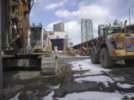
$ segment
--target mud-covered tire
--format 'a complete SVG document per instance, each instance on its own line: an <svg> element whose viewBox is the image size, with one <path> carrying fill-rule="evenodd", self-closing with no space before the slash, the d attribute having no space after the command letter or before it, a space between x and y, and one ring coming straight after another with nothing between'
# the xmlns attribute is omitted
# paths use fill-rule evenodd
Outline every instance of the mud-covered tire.
<svg viewBox="0 0 134 100"><path fill-rule="evenodd" d="M108 52L107 48L102 48L101 51L100 56L100 60L101 66L106 68L111 67L114 65L114 62L110 57L108 53Z"/></svg>
<svg viewBox="0 0 134 100"><path fill-rule="evenodd" d="M90 55L91 61L92 63L97 64L99 63L99 57L96 53L95 55L95 50L93 49L91 49Z"/></svg>
<svg viewBox="0 0 134 100"><path fill-rule="evenodd" d="M130 59L126 59L128 60L124 60L125 64L129 67L133 67L134 65L134 60Z"/></svg>

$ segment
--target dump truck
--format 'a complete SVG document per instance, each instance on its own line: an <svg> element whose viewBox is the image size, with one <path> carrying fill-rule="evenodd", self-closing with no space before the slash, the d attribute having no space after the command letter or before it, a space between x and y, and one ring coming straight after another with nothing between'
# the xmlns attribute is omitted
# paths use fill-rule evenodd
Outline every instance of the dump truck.
<svg viewBox="0 0 134 100"><path fill-rule="evenodd" d="M116 20L113 24L114 25L109 24L105 25L106 24L100 25L98 27L98 33L99 37L92 40L91 41L91 50L90 55L92 63L99 63L104 67L112 67L117 61L124 60L127 66L134 66L134 31L129 28L127 30L126 23L127 21L123 24L120 22Z"/></svg>

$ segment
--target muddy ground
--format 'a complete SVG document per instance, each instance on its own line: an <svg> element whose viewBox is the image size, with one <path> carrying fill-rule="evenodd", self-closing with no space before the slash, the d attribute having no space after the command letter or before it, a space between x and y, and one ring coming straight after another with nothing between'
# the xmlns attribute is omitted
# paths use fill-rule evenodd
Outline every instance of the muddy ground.
<svg viewBox="0 0 134 100"><path fill-rule="evenodd" d="M109 72L103 71L100 73L92 74L91 75L89 70L82 70L78 71L74 70L71 70L71 66L70 62L75 61L80 61L85 59L89 59L89 57L73 57L69 58L58 58L60 70L58 75L54 76L53 75L49 76L45 76L40 74L40 69L37 68L33 69L18 68L14 70L8 70L4 71L4 89L0 90L0 100L47 100L49 99L45 99L45 96L49 95L53 90L53 94L52 97L54 98L49 100L57 100L60 98L64 97L68 94L74 93L78 93L87 91L91 91L106 92L111 93L115 92L122 93L134 93L134 67L129 68L125 65L121 63L117 64L113 67L107 69L111 70ZM106 76L110 78L112 82L107 81L107 85L102 82L88 81L76 82L75 80L80 78L87 77L99 77L102 76ZM125 94L122 100L134 100L134 96L128 97ZM131 88L127 87L119 87L119 84L131 84ZM89 72L89 74L85 74L85 73ZM85 99L81 99L79 100L83 100Z"/></svg>

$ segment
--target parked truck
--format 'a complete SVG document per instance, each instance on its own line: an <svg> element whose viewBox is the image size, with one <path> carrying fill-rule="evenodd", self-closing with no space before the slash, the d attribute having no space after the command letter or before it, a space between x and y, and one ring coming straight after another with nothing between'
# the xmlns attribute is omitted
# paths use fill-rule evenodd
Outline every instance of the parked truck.
<svg viewBox="0 0 134 100"><path fill-rule="evenodd" d="M132 28L127 29L126 26L126 20L124 24L123 24L120 22L116 21L112 24L114 25L99 25L98 29L98 33L99 37L95 39L91 40L91 50L90 54L92 63L102 63L100 64L104 67L110 67L114 65L116 61L124 60L127 66L133 66L134 64L134 34L133 30L130 29Z"/></svg>

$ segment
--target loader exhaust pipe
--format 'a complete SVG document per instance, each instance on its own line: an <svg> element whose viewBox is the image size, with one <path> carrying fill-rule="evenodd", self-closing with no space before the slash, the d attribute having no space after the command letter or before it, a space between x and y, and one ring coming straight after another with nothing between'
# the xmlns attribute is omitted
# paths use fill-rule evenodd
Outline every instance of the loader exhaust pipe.
<svg viewBox="0 0 134 100"><path fill-rule="evenodd" d="M127 20L125 20L124 25L124 31L127 32L126 23L127 25Z"/></svg>

